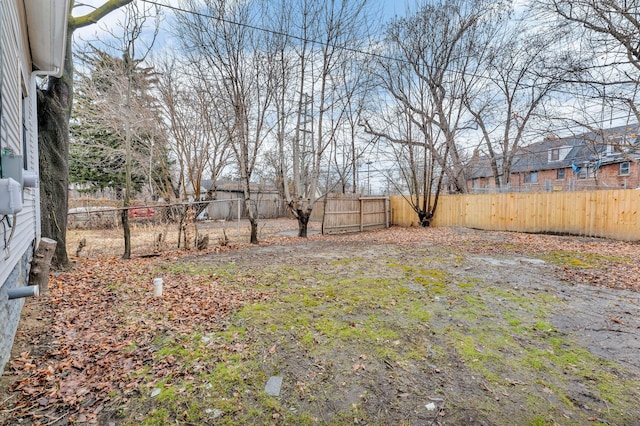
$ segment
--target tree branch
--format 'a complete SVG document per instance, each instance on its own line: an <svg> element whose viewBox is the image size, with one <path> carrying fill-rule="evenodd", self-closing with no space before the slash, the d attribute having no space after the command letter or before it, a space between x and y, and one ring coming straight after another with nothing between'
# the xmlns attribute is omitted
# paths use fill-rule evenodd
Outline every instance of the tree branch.
<svg viewBox="0 0 640 426"><path fill-rule="evenodd" d="M98 7L91 12L85 15L76 17L70 16L68 21L69 29L72 33L76 29L91 25L96 23L101 19L113 11L132 2L134 0L107 0L102 6Z"/></svg>

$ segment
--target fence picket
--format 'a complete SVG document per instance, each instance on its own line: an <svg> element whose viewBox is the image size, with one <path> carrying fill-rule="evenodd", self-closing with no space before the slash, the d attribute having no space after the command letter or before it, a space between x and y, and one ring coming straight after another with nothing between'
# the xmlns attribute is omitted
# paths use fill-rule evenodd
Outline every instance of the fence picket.
<svg viewBox="0 0 640 426"><path fill-rule="evenodd" d="M441 195L432 226L465 226L489 230L500 230L530 232L549 232L611 238L632 241L640 240L640 220L638 212L640 208L640 190L604 190L602 191L480 194L464 195ZM418 216L402 196L390 196L391 225L408 226L418 226Z"/></svg>

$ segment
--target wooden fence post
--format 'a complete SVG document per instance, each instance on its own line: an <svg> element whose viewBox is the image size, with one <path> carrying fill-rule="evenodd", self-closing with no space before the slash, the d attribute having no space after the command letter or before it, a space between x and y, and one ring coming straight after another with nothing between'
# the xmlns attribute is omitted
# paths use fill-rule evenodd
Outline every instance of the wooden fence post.
<svg viewBox="0 0 640 426"><path fill-rule="evenodd" d="M389 218L390 214L389 210L390 206L389 198L388 197L384 199L384 204L385 224L385 228L389 228Z"/></svg>

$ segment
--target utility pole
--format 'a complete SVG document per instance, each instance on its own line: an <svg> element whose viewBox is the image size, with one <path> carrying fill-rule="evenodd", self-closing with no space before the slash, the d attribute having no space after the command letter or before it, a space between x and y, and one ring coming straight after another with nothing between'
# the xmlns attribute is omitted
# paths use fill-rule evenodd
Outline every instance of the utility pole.
<svg viewBox="0 0 640 426"><path fill-rule="evenodd" d="M368 195L371 195L370 175L370 166L373 162L369 160L366 162L367 166L367 179Z"/></svg>

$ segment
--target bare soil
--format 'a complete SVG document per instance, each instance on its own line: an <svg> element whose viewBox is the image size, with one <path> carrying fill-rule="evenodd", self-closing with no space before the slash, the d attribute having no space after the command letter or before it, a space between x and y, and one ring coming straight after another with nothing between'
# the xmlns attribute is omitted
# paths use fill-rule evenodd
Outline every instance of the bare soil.
<svg viewBox="0 0 640 426"><path fill-rule="evenodd" d="M173 388L190 389L169 402L149 399L141 387L138 397L102 413L96 420L101 424L377 424L381 425L640 424L640 281L640 245L600 239L481 231L462 228L431 229L397 228L355 235L333 236L314 235L306 239L277 236L295 229L295 221L275 221L259 246L240 244L230 250L148 260L164 270L168 281L175 266L198 269L190 272L253 286L270 294L270 301L246 307L212 326L219 337L223 331L240 330L230 341L219 341L222 354L200 354L207 368L233 367L243 371L242 383L221 383L229 394L212 395L206 390L217 385L196 380L189 387L176 377L168 380ZM44 298L27 302L14 347L14 358L26 351L46 357L56 348L46 329L58 316ZM25 396L8 388L29 373L8 368L0 382L0 424L17 424L15 403ZM22 424L65 424L79 417L63 409L60 419L52 412L45 420L24 417ZM280 394L271 400L258 395L271 375L284 378ZM237 361L226 351L241 346L245 354ZM185 413L197 404L200 414ZM215 364L206 364L205 357L215 358Z"/></svg>
<svg viewBox="0 0 640 426"><path fill-rule="evenodd" d="M499 244L504 247L511 245L516 253L508 253L482 254L464 253L464 261L457 258L445 263L447 272L460 279L474 278L487 284L517 291L524 295L547 294L554 295L564 302L561 309L553 314L553 324L558 330L571 335L592 352L613 361L620 362L640 373L640 276L629 277L633 285L633 290L616 288L617 282L609 282L596 286L563 279L563 269L538 257L541 252L518 253L528 247L517 247L517 238L523 234L504 232L491 232L462 228L449 228L456 235L443 246L433 246L432 241L400 240L390 243L389 239L399 236L396 229L372 233L365 237L348 235L302 241L290 240L285 244L266 245L254 247L250 246L210 257L198 258L198 261L218 263L236 263L246 268L271 265L284 265L288 266L322 264L333 261L357 257L371 260L372 266L381 259L409 257L414 252L427 248L435 254L441 249L446 249L471 242L475 246ZM578 240L590 248L590 253L599 253L599 246L608 246L602 251L609 252L611 245L629 246L637 250L632 256L640 254L640 245L593 238L536 235L536 239L555 240L558 248L562 248L563 242ZM607 275L609 271L602 269L597 275ZM375 274L375 271L358 271L364 274ZM640 257L634 257L633 262L640 262ZM415 230L418 234L426 230Z"/></svg>
<svg viewBox="0 0 640 426"><path fill-rule="evenodd" d="M613 385L629 380L636 396L640 390L640 300L638 275L628 277L629 283L617 283L615 274L606 279L616 264L582 265L571 275L572 268L545 260L545 256L566 250L591 255L629 255L624 262L638 262L640 246L600 239L569 236L530 235L505 232L491 232L461 228L444 229L394 229L366 234L341 236L242 249L197 260L221 264L235 263L239 269L265 268L273 265L322 269L331 263L335 274L379 277L384 264L390 261L404 265L419 264L447 272L447 283L476 282L480 294L489 289L534 300L539 296L555 299L547 309L551 326L546 335L530 337L526 333L519 337L522 346L539 345L553 336L613 363L609 372ZM491 376L468 366L469 361L453 351L443 356L426 356L424 362L390 366L384 359L374 360L367 356L367 369L342 375L337 372L358 364L359 351L341 347L339 352L331 351L327 360L305 360L297 351L281 353L272 369L295 383L303 382L315 365L329 363L331 367L320 367L327 382L319 399L324 411L319 418L323 423L355 404L367 405L365 419L374 419L374 424L581 424L586 421L607 424L640 424L640 407L621 402L616 408L623 412L609 419L602 413L610 413L616 402L611 403L587 390L588 375L572 379L560 386L547 372L512 371L515 377L501 377L509 384L506 388L496 379L496 389L492 389ZM484 298L489 313L472 313L472 319L466 323L446 312L460 302L458 296L446 291L430 299L441 307L426 327L391 343L397 345L418 341L428 348L450 346L451 342L431 330L457 328L472 334L477 330L490 333L497 315L507 315L512 308L505 298ZM527 409L527 400L532 392L543 396L548 404ZM359 266L353 271L343 271L339 262L356 258ZM424 409L431 401L436 407L435 412ZM570 401L564 404L558 400L558 394ZM294 392L283 397L295 399ZM388 307L380 306L376 315ZM598 277L589 283L590 275ZM637 270L637 263L630 268Z"/></svg>

